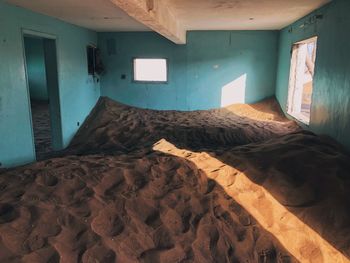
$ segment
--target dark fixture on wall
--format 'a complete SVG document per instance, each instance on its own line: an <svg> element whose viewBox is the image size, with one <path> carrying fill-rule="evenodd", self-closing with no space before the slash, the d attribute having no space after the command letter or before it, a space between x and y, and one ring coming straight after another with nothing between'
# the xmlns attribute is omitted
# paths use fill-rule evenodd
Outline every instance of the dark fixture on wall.
<svg viewBox="0 0 350 263"><path fill-rule="evenodd" d="M100 53L100 50L96 47L92 45L88 45L90 46L87 46L87 55L88 69L88 73L89 75L93 75L95 77L103 74L105 70L103 65Z"/></svg>
<svg viewBox="0 0 350 263"><path fill-rule="evenodd" d="M308 26L318 23L317 22L317 20L322 20L324 16L323 14L317 14L319 15L314 15L309 17L304 23L299 26L299 28L309 27Z"/></svg>
<svg viewBox="0 0 350 263"><path fill-rule="evenodd" d="M322 20L324 17L324 15L322 14L318 14L316 15L312 15L305 19L304 18L304 23L303 23L297 27L293 28L293 26L292 26L288 29L288 33L293 33L293 31L298 29L299 28L301 29L307 28L309 26L315 24L317 24L318 20Z"/></svg>

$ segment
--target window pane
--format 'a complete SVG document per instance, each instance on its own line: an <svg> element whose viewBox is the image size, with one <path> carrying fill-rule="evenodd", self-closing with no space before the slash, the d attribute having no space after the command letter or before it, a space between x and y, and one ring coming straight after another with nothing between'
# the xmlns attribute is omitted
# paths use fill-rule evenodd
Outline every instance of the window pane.
<svg viewBox="0 0 350 263"><path fill-rule="evenodd" d="M290 79L289 84L288 107L288 113L300 121L306 124L310 123L313 85L313 81L315 66L316 55L317 41L317 37L313 38L299 42L293 45L293 49L291 62Z"/></svg>
<svg viewBox="0 0 350 263"><path fill-rule="evenodd" d="M163 82L167 81L167 60L165 59L134 59L134 80L137 81L156 81Z"/></svg>

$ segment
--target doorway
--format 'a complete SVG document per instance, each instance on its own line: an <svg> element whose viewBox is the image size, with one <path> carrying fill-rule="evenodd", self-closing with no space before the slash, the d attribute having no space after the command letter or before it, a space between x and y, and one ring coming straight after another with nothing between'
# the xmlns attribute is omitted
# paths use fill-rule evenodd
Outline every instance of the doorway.
<svg viewBox="0 0 350 263"><path fill-rule="evenodd" d="M56 39L53 37L46 37L39 33L33 32L24 32L23 37L25 60L27 80L30 102L30 110L31 115L33 140L34 141L36 158L38 160L42 160L52 156L53 151L62 149L62 142L61 121L58 82Z"/></svg>
<svg viewBox="0 0 350 263"><path fill-rule="evenodd" d="M289 86L288 103L288 114L294 117L300 121L308 125L310 123L312 99L313 86L313 82L315 71L315 67L317 43L317 36L309 39L299 42L293 45L292 52L291 66Z"/></svg>

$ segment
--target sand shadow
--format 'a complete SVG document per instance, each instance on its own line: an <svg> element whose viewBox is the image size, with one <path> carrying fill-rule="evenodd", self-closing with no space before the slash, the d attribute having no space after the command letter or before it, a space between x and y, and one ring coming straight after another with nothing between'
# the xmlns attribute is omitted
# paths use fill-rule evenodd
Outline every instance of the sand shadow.
<svg viewBox="0 0 350 263"><path fill-rule="evenodd" d="M281 262L288 263L297 261L272 234L267 231L238 203L231 197L220 184L209 178L193 161L156 150L145 155L137 152L116 156L101 155L71 156L48 160L9 171L0 178L0 189L7 189L0 194L0 261L11 262L25 261L30 262L39 262L42 257L53 262L89 262L88 258L100 262L197 262Z"/></svg>
<svg viewBox="0 0 350 263"><path fill-rule="evenodd" d="M272 218L278 227L286 227L289 231L270 229L271 233L282 239L287 250L293 250L298 259L308 258L321 262L329 260L329 256L342 253L348 260L349 256L350 231L349 226L350 218L349 197L346 193L349 188L350 157L340 146L327 138L316 136L309 132L302 132L294 123L284 119L277 121L270 120L262 121L248 117L253 115L246 114L240 116L227 109L194 112L154 111L135 108L109 101L104 98L97 105L79 131L70 147L59 154L61 156L99 154L115 156L129 154L135 154L140 157L153 153L153 145L163 139L186 152L191 151L193 155L206 154L204 159L211 163L219 162L222 167L209 167L208 175L212 171L225 174L225 169L235 171L247 187L241 190L248 195L242 199L242 207L247 202L245 209L257 219L269 230ZM232 191L233 196L237 196L234 184L226 191ZM198 161L195 165L205 171L203 162ZM285 240L282 233L292 240L292 245ZM250 192L257 194L253 199L249 198ZM309 235L314 235L314 239L303 235L303 231ZM262 203L253 203L259 199ZM300 225L299 230L293 224ZM186 158L180 154L178 157ZM226 174L230 178L232 174Z"/></svg>
<svg viewBox="0 0 350 263"><path fill-rule="evenodd" d="M334 141L301 130L295 123L288 120L281 115L281 110L276 109L276 102L270 101L249 106L256 107L255 111L238 110L234 107L208 111L181 112L173 111L157 111L134 108L103 98L99 102L87 121L78 133L69 150L73 153L92 154L92 153L121 154L139 151L141 155L152 151L153 144L164 139L180 148L197 152L206 152L230 167L240 170L254 183L263 187L287 210L298 218L345 255L349 257L348 239L343 237L350 236L348 223L350 212L348 198L346 191L349 187L349 155Z"/></svg>
<svg viewBox="0 0 350 263"><path fill-rule="evenodd" d="M239 200L241 205L251 214L283 244L286 249L302 262L306 260L315 260L319 262L327 262L331 260L343 260L347 262L349 258L349 224L350 220L349 199L347 192L349 188L349 158L337 145L310 134L301 133L283 137L264 142L234 148L218 149L209 148L195 151L180 147L164 146L164 151L177 156L187 156L209 175L216 179L233 198ZM301 157L311 156L317 160L313 163L301 162ZM217 174L222 175L219 179Z"/></svg>

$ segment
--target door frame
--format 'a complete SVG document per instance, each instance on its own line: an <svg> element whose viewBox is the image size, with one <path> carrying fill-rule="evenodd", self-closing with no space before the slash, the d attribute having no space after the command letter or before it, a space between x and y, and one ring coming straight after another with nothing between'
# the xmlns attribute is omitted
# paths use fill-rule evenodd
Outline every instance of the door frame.
<svg viewBox="0 0 350 263"><path fill-rule="evenodd" d="M58 39L56 35L51 34L34 30L22 28L21 33L23 53L25 78L28 102L28 109L31 128L31 133L33 148L33 153L36 160L37 158L36 153L35 142L34 129L32 117L31 104L29 84L28 77L26 56L25 47L25 37L29 37L40 38L45 41L45 40L53 41L54 45L55 52L56 70L57 79L55 80L56 84L54 88L57 96L54 98L52 98L52 92L47 85L48 96L49 94L50 119L51 133L52 145L54 150L59 150L63 149L63 138L62 127L61 108L61 104L58 73L59 68L58 55L57 45ZM44 43L45 65L45 69L47 69L46 60L45 42ZM52 109L53 105L55 105L55 113ZM52 129L54 125L55 129ZM48 74L46 71L46 76Z"/></svg>

